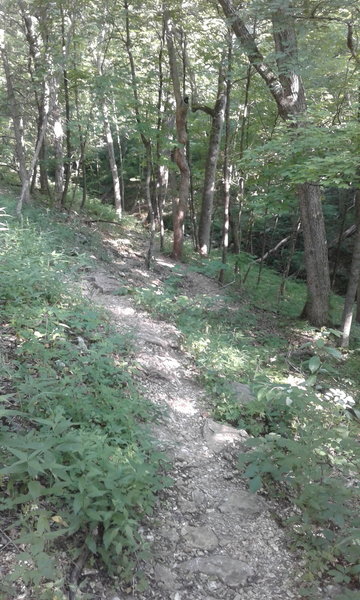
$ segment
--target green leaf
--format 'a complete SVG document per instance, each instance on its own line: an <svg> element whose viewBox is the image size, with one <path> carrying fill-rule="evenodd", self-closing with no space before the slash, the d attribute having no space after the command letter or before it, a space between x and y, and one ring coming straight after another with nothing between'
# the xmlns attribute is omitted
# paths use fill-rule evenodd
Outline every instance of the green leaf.
<svg viewBox="0 0 360 600"><path fill-rule="evenodd" d="M262 488L262 480L260 476L256 476L249 481L249 487L250 491L254 492L254 493L258 491L258 490Z"/></svg>
<svg viewBox="0 0 360 600"><path fill-rule="evenodd" d="M319 356L315 355L310 359L308 363L308 367L311 373L313 374L317 372L320 367L321 363Z"/></svg>
<svg viewBox="0 0 360 600"><path fill-rule="evenodd" d="M38 481L34 480L28 482L28 489L30 494L33 499L36 499L43 495L43 493L45 489Z"/></svg>
<svg viewBox="0 0 360 600"><path fill-rule="evenodd" d="M94 554L96 554L97 550L97 546L94 538L92 535L88 535L85 540L85 543L89 550Z"/></svg>
<svg viewBox="0 0 360 600"><path fill-rule="evenodd" d="M331 346L325 346L323 350L327 352L326 353L339 360L343 360L343 356L341 352L337 349Z"/></svg>
<svg viewBox="0 0 360 600"><path fill-rule="evenodd" d="M117 527L113 527L113 528L106 530L103 537L103 541L105 549L108 549L113 541L117 536L120 531L121 530Z"/></svg>

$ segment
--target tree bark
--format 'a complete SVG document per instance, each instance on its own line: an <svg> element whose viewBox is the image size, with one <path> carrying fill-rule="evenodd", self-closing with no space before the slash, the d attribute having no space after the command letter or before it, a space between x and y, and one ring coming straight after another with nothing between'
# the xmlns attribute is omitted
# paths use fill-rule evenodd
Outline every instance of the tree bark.
<svg viewBox="0 0 360 600"><path fill-rule="evenodd" d="M341 329L342 331L341 346L345 348L349 346L351 328L353 316L353 310L358 287L360 282L360 190L357 190L356 195L356 214L357 228L354 241L353 253L347 289L342 318L342 324Z"/></svg>
<svg viewBox="0 0 360 600"><path fill-rule="evenodd" d="M60 105L56 104L54 111L54 122L53 126L54 136L55 168L55 202L60 206L62 202L64 187L64 168L63 145L63 130Z"/></svg>
<svg viewBox="0 0 360 600"><path fill-rule="evenodd" d="M251 34L230 0L218 0L230 22L232 29L242 44L250 62L265 82L277 105L280 116L294 126L301 127L305 126L306 99L303 84L298 71L298 61L295 29L290 2L283 2L281 7L273 12L273 34L278 74L265 63L264 58ZM302 316L308 319L311 324L318 326L327 324L329 319L330 276L327 255L327 245L321 199L321 192L319 187L306 183L298 187L302 225L304 237L308 295ZM312 220L316 214L318 221L316 226Z"/></svg>
<svg viewBox="0 0 360 600"><path fill-rule="evenodd" d="M109 111L107 105L106 99L104 96L103 101L103 105L104 127L107 146L110 166L112 176L114 195L114 205L117 216L120 218L122 217L122 210L121 191L115 155L113 139L109 117Z"/></svg>
<svg viewBox="0 0 360 600"><path fill-rule="evenodd" d="M60 5L62 41L63 67L63 82L65 106L65 132L66 154L64 165L64 173L63 188L61 200L61 205L65 204L71 177L71 162L72 158L71 137L70 123L71 119L69 84L68 75L66 63L67 63L67 46L65 36L65 19L62 5Z"/></svg>
<svg viewBox="0 0 360 600"><path fill-rule="evenodd" d="M8 100L14 127L15 142L15 146L19 169L19 175L22 186L21 199L21 203L28 203L30 200L30 186L28 178L28 173L26 163L26 155L24 138L23 125L20 109L15 93L12 75L8 57L6 45L4 40L1 40L1 56L4 69L7 89Z"/></svg>
<svg viewBox="0 0 360 600"><path fill-rule="evenodd" d="M212 118L210 137L205 169L204 184L202 195L202 200L200 217L199 222L199 251L201 256L207 256L210 250L210 235L212 219L217 165L222 130L224 119L226 100L224 66L222 61L220 65L219 72L217 98L214 108L211 112ZM193 105L192 111L200 110L204 108L197 105Z"/></svg>
<svg viewBox="0 0 360 600"><path fill-rule="evenodd" d="M150 269L152 263L154 242L155 238L155 220L154 207L152 202L151 189L152 157L152 149L151 140L142 132L142 121L140 113L137 80L134 57L132 51L132 45L130 33L129 10L129 2L126 0L124 1L125 15L125 23L126 35L125 44L129 60L130 67L131 83L134 99L134 104L136 121L138 126L141 140L145 150L145 196L148 208L148 217L150 224L150 235L148 251L146 257L145 263L147 268Z"/></svg>
<svg viewBox="0 0 360 600"><path fill-rule="evenodd" d="M183 97L181 93L181 87L176 54L173 29L169 14L166 9L164 15L166 36L169 60L170 73L172 82L176 105L176 128L178 145L174 149L172 153L172 158L179 170L180 174L179 192L177 197L173 198L173 230L174 228L172 257L176 260L180 260L182 255L183 241L184 238L183 231L184 220L186 215L190 185L190 171L186 155L187 131L186 127L188 108L189 108L188 97Z"/></svg>
<svg viewBox="0 0 360 600"><path fill-rule="evenodd" d="M45 11L41 11L40 24L39 28L41 32L44 48L44 55L41 56L34 26L34 22L30 14L28 5L22 0L17 0L21 16L24 24L25 34L29 50L28 70L34 89L34 96L38 112L37 127L37 134L36 147L40 136L45 116L45 87L46 83L43 72L43 65L47 63L48 34L46 24L46 13L47 9L45 6ZM46 157L46 143L45 136L39 153L40 187L41 192L50 194L50 189L45 161ZM37 164L35 167L30 188L32 193L36 184L36 176Z"/></svg>
<svg viewBox="0 0 360 600"><path fill-rule="evenodd" d="M230 103L232 83L230 75L232 68L232 46L233 44L232 35L229 31L228 42L227 65L226 90L225 112L224 116L225 124L224 154L223 167L223 203L224 201L223 216L222 243L222 263L224 266L227 262L227 255L229 243L230 215L230 191L231 169L229 162L230 121ZM224 285L225 273L225 268L222 267L219 274L219 282Z"/></svg>
<svg viewBox="0 0 360 600"><path fill-rule="evenodd" d="M123 157L121 139L120 131L118 122L117 117L116 111L115 96L112 90L112 105L113 121L115 129L117 145L118 153L118 173L120 185L120 194L121 198L122 210L125 210L125 188L123 172Z"/></svg>
<svg viewBox="0 0 360 600"><path fill-rule="evenodd" d="M307 183L298 186L298 193L300 200L300 212L304 241L304 246L305 264L307 280L307 299L302 314L302 318L307 318L312 325L319 327L328 324L329 314L330 283L325 226L323 216L319 187Z"/></svg>

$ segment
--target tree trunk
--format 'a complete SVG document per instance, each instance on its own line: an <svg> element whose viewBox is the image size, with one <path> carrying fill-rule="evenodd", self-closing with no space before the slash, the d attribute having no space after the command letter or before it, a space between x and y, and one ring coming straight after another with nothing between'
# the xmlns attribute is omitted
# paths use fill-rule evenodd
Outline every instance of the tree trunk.
<svg viewBox="0 0 360 600"><path fill-rule="evenodd" d="M225 86L224 67L221 63L219 71L219 76L217 97L214 109L211 111L212 119L210 137L205 169L204 184L202 196L201 212L199 222L199 251L201 256L207 256L210 250L210 235L212 220L217 164L224 118L226 101ZM200 107L193 106L193 111L200 109Z"/></svg>
<svg viewBox="0 0 360 600"><path fill-rule="evenodd" d="M187 96L183 97L181 93L181 87L178 69L176 52L174 42L174 34L168 11L164 10L164 17L169 60L170 72L176 104L176 128L178 144L172 152L172 158L179 170L180 174L179 195L173 199L173 227L174 231L173 242L172 257L176 260L180 260L182 255L183 241L183 226L187 210L190 185L190 171L185 150L188 137L186 124L189 105Z"/></svg>
<svg viewBox="0 0 360 600"><path fill-rule="evenodd" d="M151 150L151 143L150 140L146 148L146 163L145 186L145 190L146 198L148 209L148 213L150 224L150 233L149 244L145 262L146 268L150 270L152 265L154 251L154 247L156 228L155 218L152 201L150 184L151 184L152 163Z"/></svg>
<svg viewBox="0 0 360 600"><path fill-rule="evenodd" d="M241 168L240 175L238 192L234 209L233 230L234 252L236 254L240 254L241 249L242 227L241 219L245 196L245 174ZM247 131L249 123L250 110L249 109L249 99L251 82L253 70L251 64L249 64L247 70L245 89L245 93L242 110L240 133L240 137L238 146L239 150L239 160L242 161L247 144ZM235 264L238 265L239 261Z"/></svg>
<svg viewBox="0 0 360 600"><path fill-rule="evenodd" d="M291 121L292 126L305 127L306 100L303 84L298 72L298 59L296 35L291 3L287 1L281 2L281 7L274 11L272 17L275 52L278 74L266 64L264 58L257 45L253 36L248 30L244 22L230 0L219 0L226 16L231 22L232 29L242 44L250 62L265 82L277 105L280 116L285 120ZM304 237L308 292L303 314L314 326L327 325L329 318L330 277L327 256L327 245L321 199L321 193L319 187L307 183L298 186L301 216ZM318 220L316 226L312 220L316 214ZM318 260L322 266L318 269Z"/></svg>
<svg viewBox="0 0 360 600"><path fill-rule="evenodd" d="M306 183L298 186L298 192L300 200L300 213L304 239L304 245L305 263L307 278L307 299L302 314L302 318L307 318L312 325L319 327L328 323L329 313L330 281L328 263L328 256L326 240L326 235L321 202L320 187Z"/></svg>
<svg viewBox="0 0 360 600"><path fill-rule="evenodd" d="M59 105L57 104L54 110L54 123L53 127L54 135L55 168L55 202L60 206L62 202L64 187L64 169L63 146L63 129L61 115L61 111Z"/></svg>
<svg viewBox="0 0 360 600"><path fill-rule="evenodd" d="M121 191L115 155L113 139L109 117L109 113L105 97L103 100L103 105L104 127L108 152L110 168L112 176L114 195L114 205L117 216L120 218L122 217L122 210Z"/></svg>
<svg viewBox="0 0 360 600"><path fill-rule="evenodd" d="M65 35L65 19L62 5L60 5L61 19L62 43L63 65L63 82L65 106L65 130L66 152L66 157L64 163L64 176L63 189L61 203L63 206L65 203L71 176L71 162L72 158L71 137L70 123L71 119L69 85L68 74L66 65L67 59L67 53Z"/></svg>
<svg viewBox="0 0 360 600"><path fill-rule="evenodd" d="M360 324L360 278L359 280L357 290L357 302L356 313L355 317L356 323Z"/></svg>
<svg viewBox="0 0 360 600"><path fill-rule="evenodd" d="M354 241L353 253L347 289L342 318L342 331L341 346L345 348L349 346L350 334L352 322L354 305L357 292L360 281L360 190L357 190L356 195L356 222L357 228Z"/></svg>
<svg viewBox="0 0 360 600"><path fill-rule="evenodd" d="M165 26L163 22L158 57L158 74L159 80L158 87L157 110L156 150L156 180L155 189L157 208L159 218L160 232L160 250L164 251L164 229L163 212L168 181L168 168L161 164L162 153L161 142L162 132L164 125L164 102L163 95L164 85L163 62L163 58L165 39Z"/></svg>
<svg viewBox="0 0 360 600"><path fill-rule="evenodd" d="M120 192L122 207L123 210L125 210L125 187L123 173L123 157L120 131L117 118L116 111L115 98L112 92L112 103L113 121L115 129L116 137L118 152L118 171L120 186Z"/></svg>
<svg viewBox="0 0 360 600"><path fill-rule="evenodd" d="M4 41L1 41L1 56L4 69L7 89L8 100L13 122L15 141L15 145L18 162L20 180L22 185L21 199L21 203L28 203L30 200L30 185L28 177L23 129L23 123L20 110L14 90L13 82L6 46Z"/></svg>
<svg viewBox="0 0 360 600"><path fill-rule="evenodd" d="M80 206L80 210L85 207L87 196L87 186L86 163L86 145L87 141L88 129L91 118L92 109L90 110L90 114L88 122L87 127L84 131L80 115L79 90L77 80L74 86L74 94L76 114L77 119L79 136L80 146L80 164L81 168L82 188L82 198Z"/></svg>
<svg viewBox="0 0 360 600"><path fill-rule="evenodd" d="M224 115L225 127L224 152L223 169L223 203L224 201L223 216L222 243L222 263L224 266L227 262L227 255L229 243L230 217L230 192L231 170L229 162L230 121L230 103L232 83L231 79L232 63L232 55L233 43L231 31L229 32L228 37L227 67L226 88L225 113ZM219 274L219 282L224 285L225 273L225 268L222 267Z"/></svg>
<svg viewBox="0 0 360 600"><path fill-rule="evenodd" d="M131 79L132 91L133 89L135 115L139 130L141 140L145 150L145 196L148 208L148 217L150 224L150 235L149 246L145 262L148 269L152 268L151 267L155 234L155 220L154 207L152 202L151 185L152 159L151 140L142 132L142 121L139 108L139 102L137 80L134 57L132 51L132 45L130 33L129 8L129 2L126 0L124 1L125 15L125 21L126 37L125 44L129 60Z"/></svg>
<svg viewBox="0 0 360 600"><path fill-rule="evenodd" d="M34 96L38 112L37 127L37 133L36 148L40 137L45 116L45 89L46 83L43 72L44 66L48 61L47 52L47 45L48 37L46 23L46 7L45 14L42 14L39 28L41 32L45 51L43 57L41 55L36 34L34 30L34 21L28 11L30 7L22 0L17 1L23 21L25 30L25 36L28 44L29 52L28 69L34 90ZM46 143L45 136L39 153L40 187L41 192L50 194L50 189L45 161L46 157ZM35 167L30 188L31 194L36 186L36 178L37 164Z"/></svg>

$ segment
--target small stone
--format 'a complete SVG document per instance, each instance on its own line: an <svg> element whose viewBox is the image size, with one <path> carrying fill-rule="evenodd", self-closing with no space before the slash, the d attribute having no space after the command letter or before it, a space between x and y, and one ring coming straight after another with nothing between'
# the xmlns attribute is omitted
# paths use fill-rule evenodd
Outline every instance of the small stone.
<svg viewBox="0 0 360 600"><path fill-rule="evenodd" d="M192 491L191 495L192 499L197 505L201 505L205 503L206 501L206 495L203 491L199 489L196 489Z"/></svg>
<svg viewBox="0 0 360 600"><path fill-rule="evenodd" d="M224 584L235 588L246 585L255 575L255 571L246 563L240 560L233 559L227 555L214 555L212 556L197 558L186 561L180 566L182 570L189 572L197 572L212 576L217 576Z"/></svg>
<svg viewBox="0 0 360 600"><path fill-rule="evenodd" d="M84 339L81 336L77 336L77 342L79 349L83 352L88 352L88 349Z"/></svg>
<svg viewBox="0 0 360 600"><path fill-rule="evenodd" d="M176 577L171 570L167 567L161 564L157 564L154 569L154 576L157 581L162 583L168 588L173 590L176 585Z"/></svg>
<svg viewBox="0 0 360 600"><path fill-rule="evenodd" d="M206 419L203 429L203 437L210 450L216 453L223 451L228 445L233 445L237 442L244 442L248 437L246 430L240 430L230 426L216 422L211 419Z"/></svg>
<svg viewBox="0 0 360 600"><path fill-rule="evenodd" d="M336 599L341 593L345 591L340 585L330 585L326 586L325 590L326 596L325 595L325 600L336 600Z"/></svg>
<svg viewBox="0 0 360 600"><path fill-rule="evenodd" d="M179 538L179 535L176 529L172 529L162 528L160 531L160 536L170 541L175 543L178 542Z"/></svg>
<svg viewBox="0 0 360 600"><path fill-rule="evenodd" d="M210 528L206 526L200 527L194 527L184 526L182 533L188 545L192 547L210 551L215 549L218 545L218 539L214 532Z"/></svg>
<svg viewBox="0 0 360 600"><path fill-rule="evenodd" d="M179 506L180 510L184 513L195 513L197 512L197 508L195 504L194 503L187 500L183 500L179 502Z"/></svg>
<svg viewBox="0 0 360 600"><path fill-rule="evenodd" d="M219 506L219 510L223 513L248 512L253 514L258 513L265 510L265 506L261 500L255 495L245 491L241 491L240 488L237 492L232 492L225 497L223 504Z"/></svg>

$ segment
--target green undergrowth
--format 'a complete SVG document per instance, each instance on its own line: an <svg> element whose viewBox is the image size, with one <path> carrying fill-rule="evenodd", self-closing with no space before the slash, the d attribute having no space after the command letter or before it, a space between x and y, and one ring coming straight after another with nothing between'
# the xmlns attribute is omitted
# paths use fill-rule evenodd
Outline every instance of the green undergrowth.
<svg viewBox="0 0 360 600"><path fill-rule="evenodd" d="M307 560L302 593L307 598L316 598L318 578L332 579L344 589L337 598L354 598L359 585L360 533L358 478L360 465L360 449L358 443L360 408L358 401L360 383L358 366L359 354L356 328L351 351L343 355L336 347L337 331L333 329L313 330L307 324L293 318L300 313L305 294L305 285L298 282L288 282L285 300L279 304L276 294L282 280L275 272L264 267L259 285L255 270L240 287L237 281L215 295L197 294L193 288L189 294L184 267L175 268L162 287L148 287L136 291L137 301L160 317L175 323L182 333L184 346L194 359L213 404L213 414L215 418L247 430L251 436L247 450L239 459L239 466L253 492L261 492L278 500L283 508L282 524L286 525L295 550ZM216 279L219 272L219 260L200 261L194 258L186 268ZM254 398L242 405L233 382L249 382ZM229 266L226 283L234 279Z"/></svg>
<svg viewBox="0 0 360 600"><path fill-rule="evenodd" d="M53 216L47 211L33 208L25 212L24 226L20 227L10 216L0 219L5 224L1 232L0 261L0 314L2 331L0 355L2 377L0 385L0 412L1 422L0 443L1 529L15 554L15 568L5 575L0 585L0 594L9 599L18 597L19 581L38 598L60 598L66 587L69 565L85 552L89 552L89 562L133 582L137 562L145 550L138 532L140 519L151 512L156 492L167 483L162 468L163 456L157 452L145 425L156 416L151 404L142 397L134 383L134 368L130 338L114 330L106 314L81 298L74 281L78 274L106 252L94 235L65 223L62 215ZM1 199L9 215L15 204L11 196Z"/></svg>

